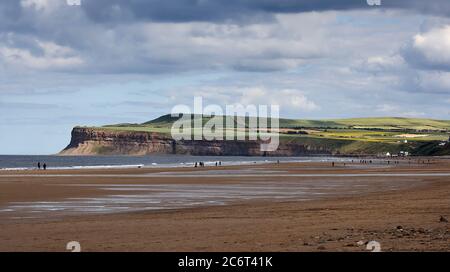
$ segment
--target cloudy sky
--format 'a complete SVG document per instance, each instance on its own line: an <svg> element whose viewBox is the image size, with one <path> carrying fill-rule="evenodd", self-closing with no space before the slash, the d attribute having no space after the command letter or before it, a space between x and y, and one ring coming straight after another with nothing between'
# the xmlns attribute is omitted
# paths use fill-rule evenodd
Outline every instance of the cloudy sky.
<svg viewBox="0 0 450 272"><path fill-rule="evenodd" d="M207 104L280 104L282 116L298 118L334 118L380 116L396 116L450 119L450 2L446 0L382 0L382 6L370 6L362 0L81 0L81 6L68 6L66 0L1 0L0 5L0 154L50 154L58 152L69 143L71 127L78 125L98 125L126 122L143 122L169 112L177 103L192 105L194 96L202 96Z"/></svg>

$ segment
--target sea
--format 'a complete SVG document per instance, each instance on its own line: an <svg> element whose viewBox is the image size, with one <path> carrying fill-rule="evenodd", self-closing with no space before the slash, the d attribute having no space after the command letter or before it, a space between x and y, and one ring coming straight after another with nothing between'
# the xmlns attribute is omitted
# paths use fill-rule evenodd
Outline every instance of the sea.
<svg viewBox="0 0 450 272"><path fill-rule="evenodd" d="M119 168L134 168L157 167L191 167L197 162L204 162L206 166L213 165L217 162L221 162L221 165L233 165L250 164L273 163L278 161L283 162L316 162L339 161L347 161L351 158L342 158L322 156L292 157L256 157L234 156L199 156L177 155L162 155L140 156L67 156L45 155L0 155L0 170L4 171L11 170L29 170L36 169L39 162L47 165L47 169L96 169Z"/></svg>

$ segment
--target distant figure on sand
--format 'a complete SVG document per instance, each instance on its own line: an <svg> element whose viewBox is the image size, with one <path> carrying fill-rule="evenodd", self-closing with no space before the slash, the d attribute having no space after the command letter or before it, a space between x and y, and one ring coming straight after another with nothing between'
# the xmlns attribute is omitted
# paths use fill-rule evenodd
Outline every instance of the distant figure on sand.
<svg viewBox="0 0 450 272"><path fill-rule="evenodd" d="M43 165L43 170L46 170L47 166L45 162Z"/></svg>
<svg viewBox="0 0 450 272"><path fill-rule="evenodd" d="M197 162L195 162L195 166L193 167L197 168L198 166Z"/></svg>
<svg viewBox="0 0 450 272"><path fill-rule="evenodd" d="M336 166L335 165L335 162L332 162L332 167Z"/></svg>
<svg viewBox="0 0 450 272"><path fill-rule="evenodd" d="M37 164L38 169L41 169L41 165L39 161Z"/></svg>

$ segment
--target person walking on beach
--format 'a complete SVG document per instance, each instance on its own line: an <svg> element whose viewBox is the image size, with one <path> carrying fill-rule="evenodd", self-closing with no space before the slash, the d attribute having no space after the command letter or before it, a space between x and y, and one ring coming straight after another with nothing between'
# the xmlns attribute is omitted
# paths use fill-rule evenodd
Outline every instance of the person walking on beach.
<svg viewBox="0 0 450 272"><path fill-rule="evenodd" d="M43 170L46 170L47 166L45 162L43 165Z"/></svg>
<svg viewBox="0 0 450 272"><path fill-rule="evenodd" d="M39 161L37 164L38 169L40 170L41 169L41 165Z"/></svg>

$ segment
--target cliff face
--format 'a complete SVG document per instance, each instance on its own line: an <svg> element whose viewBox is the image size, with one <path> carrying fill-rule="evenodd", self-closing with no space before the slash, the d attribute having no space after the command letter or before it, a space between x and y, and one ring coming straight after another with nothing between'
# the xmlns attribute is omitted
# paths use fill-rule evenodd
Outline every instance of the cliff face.
<svg viewBox="0 0 450 272"><path fill-rule="evenodd" d="M173 153L174 144L171 140L164 136L156 133L136 132L127 132L89 128L83 128L77 127L72 130L72 135L70 144L59 154L64 155L141 155L155 153Z"/></svg>
<svg viewBox="0 0 450 272"><path fill-rule="evenodd" d="M64 155L137 155L160 154L172 154L203 155L218 156L222 155L229 156L296 156L314 154L332 154L334 151L326 147L314 146L297 143L280 143L279 147L277 151L264 153L260 151L260 142L255 141L175 141L170 136L162 134L150 132L131 132L92 128L87 128L75 127L72 132L72 136L70 144L59 154Z"/></svg>

